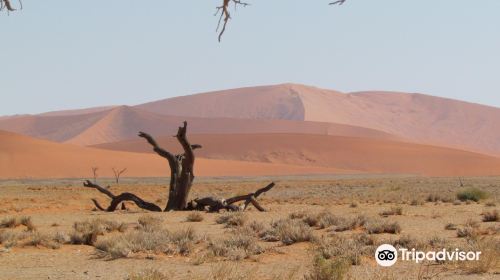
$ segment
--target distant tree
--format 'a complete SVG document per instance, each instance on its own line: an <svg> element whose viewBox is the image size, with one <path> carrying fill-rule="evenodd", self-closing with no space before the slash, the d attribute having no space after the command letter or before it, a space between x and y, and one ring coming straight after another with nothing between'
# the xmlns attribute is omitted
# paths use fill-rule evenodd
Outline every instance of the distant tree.
<svg viewBox="0 0 500 280"><path fill-rule="evenodd" d="M119 185L119 181L120 177L127 169L128 168L121 169L121 170L113 168L112 168L114 175L116 184Z"/></svg>
<svg viewBox="0 0 500 280"><path fill-rule="evenodd" d="M97 167L92 167L92 171L93 175L94 183L97 183L97 176L98 176L97 172L99 168Z"/></svg>

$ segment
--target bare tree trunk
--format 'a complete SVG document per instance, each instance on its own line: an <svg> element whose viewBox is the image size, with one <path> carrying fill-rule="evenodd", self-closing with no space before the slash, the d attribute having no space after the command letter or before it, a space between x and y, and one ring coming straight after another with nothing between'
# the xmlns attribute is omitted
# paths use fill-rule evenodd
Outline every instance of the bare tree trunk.
<svg viewBox="0 0 500 280"><path fill-rule="evenodd" d="M181 210L199 210L218 211L224 209L230 211L236 211L245 210L250 203L260 211L266 211L256 200L260 195L272 189L276 184L272 183L258 190L254 193L230 198L226 200L209 197L194 199L188 203L189 194L194 180L194 167L195 157L193 151L201 147L201 145L191 145L186 136L187 128L187 122L183 122L183 126L179 127L176 137L178 141L183 147L184 153L175 155L160 147L152 136L143 132L139 132L139 136L146 139L156 153L168 160L171 172L168 198L164 211ZM115 210L123 201L132 201L140 208L152 211L162 211L160 207L153 203L148 202L131 193L123 193L119 195L113 195L109 190L87 180L84 184L85 187L94 188L112 199L110 205L106 208L102 207L95 199L91 199L99 210L111 212ZM240 201L245 201L241 208L233 204ZM115 177L118 182L119 175L125 171L117 172L113 169L116 175Z"/></svg>
<svg viewBox="0 0 500 280"><path fill-rule="evenodd" d="M187 131L187 123L185 120L183 126L179 127L176 137L180 144L182 145L184 152L183 154L175 155L158 146L157 142L155 141L153 137L146 133L140 131L139 136L144 138L153 146L153 150L159 155L167 159L169 163L171 172L170 180L169 193L167 204L164 211L178 210L182 210L186 209L189 194L195 176L193 171L195 158L193 151L194 149L201 148L201 145L191 145L188 140L186 135Z"/></svg>

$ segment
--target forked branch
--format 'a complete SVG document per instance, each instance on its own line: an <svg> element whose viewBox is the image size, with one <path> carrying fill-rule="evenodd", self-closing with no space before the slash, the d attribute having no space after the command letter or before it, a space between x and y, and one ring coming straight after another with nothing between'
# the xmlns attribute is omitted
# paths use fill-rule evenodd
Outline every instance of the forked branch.
<svg viewBox="0 0 500 280"><path fill-rule="evenodd" d="M217 30L218 32L220 28L220 31L218 37L218 41L220 42L223 35L226 29L227 24L231 18L231 15L229 11L229 7L231 3L233 3L235 8L235 9L240 5L244 7L249 5L249 4L240 0L223 0L223 2L221 6L216 7L216 11L215 15L221 14L220 15L218 23L216 31ZM221 29L221 25L222 23L222 27Z"/></svg>

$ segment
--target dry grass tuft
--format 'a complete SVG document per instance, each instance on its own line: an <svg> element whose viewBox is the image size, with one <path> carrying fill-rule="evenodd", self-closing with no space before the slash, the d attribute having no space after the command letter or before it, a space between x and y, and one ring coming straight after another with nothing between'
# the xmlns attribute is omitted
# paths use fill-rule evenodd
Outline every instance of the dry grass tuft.
<svg viewBox="0 0 500 280"><path fill-rule="evenodd" d="M323 258L327 260L335 258L341 258L347 260L349 264L354 265L361 265L361 256L369 254L371 248L368 243L372 243L364 237L347 238L340 236L335 235L331 238L322 238L315 241L314 251L318 254Z"/></svg>
<svg viewBox="0 0 500 280"><path fill-rule="evenodd" d="M90 221L79 222L75 222L73 226L73 231L70 235L70 240L72 244L77 244L94 245L97 239L97 236L102 235L107 232L117 231L122 232L126 230L126 225L122 223L119 223L98 218Z"/></svg>
<svg viewBox="0 0 500 280"><path fill-rule="evenodd" d="M310 227L302 221L288 218L289 219L282 219L271 223L271 227L267 230L263 232L261 236L263 240L268 241L280 241L286 245L290 245L299 242L303 242L312 241L314 238L313 233Z"/></svg>
<svg viewBox="0 0 500 280"><path fill-rule="evenodd" d="M227 227L236 227L243 226L245 223L247 218L246 217L243 212L227 212L229 213L225 213L217 218L216 221L219 224L223 224Z"/></svg>
<svg viewBox="0 0 500 280"><path fill-rule="evenodd" d="M259 245L257 239L253 236L238 232L239 233L231 234L229 237L215 240L210 242L208 248L209 252L215 256L226 257L232 260L238 260L245 259L253 255L257 255L263 253L264 249Z"/></svg>
<svg viewBox="0 0 500 280"><path fill-rule="evenodd" d="M370 220L365 224L365 228L368 233L371 234L379 234L384 233L397 234L401 232L401 228L398 222L389 222L381 220L375 219L374 220Z"/></svg>
<svg viewBox="0 0 500 280"><path fill-rule="evenodd" d="M27 216L22 216L24 217L10 217L3 219L0 223L0 228L15 228L22 225L26 227L28 231L32 231L36 230L36 226L32 223L31 217Z"/></svg>
<svg viewBox="0 0 500 280"><path fill-rule="evenodd" d="M484 212L482 214L483 218L482 219L483 222L498 222L499 220L499 214L497 210L492 210L494 211Z"/></svg>
<svg viewBox="0 0 500 280"><path fill-rule="evenodd" d="M204 220L203 215L198 211L193 211L186 217L186 221L189 222L200 222Z"/></svg>
<svg viewBox="0 0 500 280"><path fill-rule="evenodd" d="M189 255L198 239L193 228L187 228L172 232L162 228L156 231L151 231L151 226L141 226L136 229L127 233L98 240L95 244L98 254L102 257L108 257L112 259L127 257L134 253L142 252L147 253L161 253L169 255L179 254L180 255Z"/></svg>
<svg viewBox="0 0 500 280"><path fill-rule="evenodd" d="M403 213L402 207L392 207L391 209L385 210L380 213L380 215L385 217L395 215L402 215Z"/></svg>

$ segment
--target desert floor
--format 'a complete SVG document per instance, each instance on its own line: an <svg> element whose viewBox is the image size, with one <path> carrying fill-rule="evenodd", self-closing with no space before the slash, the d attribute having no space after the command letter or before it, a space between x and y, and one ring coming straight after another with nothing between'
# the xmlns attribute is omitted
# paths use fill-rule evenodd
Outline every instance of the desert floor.
<svg viewBox="0 0 500 280"><path fill-rule="evenodd" d="M184 212L148 213L127 202L127 209L109 213L95 210L90 198L96 198L102 205L107 205L109 200L94 189L83 188L81 180L32 180L0 181L0 279L443 279L500 279L500 225L497 212L500 195L500 177L457 178L437 178L379 175L348 175L344 176L307 176L264 178L196 178L190 198L208 196L228 197L252 192L273 180L277 183L276 187L258 199L268 212L259 212L253 207L242 214ZM424 249L454 248L482 250L482 259L476 262L427 262L420 264L400 261L391 268L378 267L373 256L376 245L385 243ZM111 185L110 190L115 193L127 191L165 207L168 178L125 178L117 185L110 179L97 179L101 185ZM464 191L480 193L481 198L478 202L457 200L457 193Z"/></svg>

